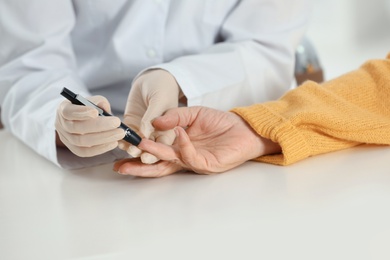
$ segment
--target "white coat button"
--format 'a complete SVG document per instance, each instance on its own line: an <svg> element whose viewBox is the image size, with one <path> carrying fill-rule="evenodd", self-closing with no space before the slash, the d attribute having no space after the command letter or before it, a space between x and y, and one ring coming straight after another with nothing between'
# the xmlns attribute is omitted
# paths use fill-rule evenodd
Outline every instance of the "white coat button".
<svg viewBox="0 0 390 260"><path fill-rule="evenodd" d="M147 54L149 58L153 58L156 57L157 54L155 50L153 49L149 49L147 52Z"/></svg>

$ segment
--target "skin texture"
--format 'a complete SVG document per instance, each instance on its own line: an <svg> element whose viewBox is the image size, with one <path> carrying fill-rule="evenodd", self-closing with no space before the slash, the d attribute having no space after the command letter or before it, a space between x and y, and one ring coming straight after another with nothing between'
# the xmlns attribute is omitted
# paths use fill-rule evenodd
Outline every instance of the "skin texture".
<svg viewBox="0 0 390 260"><path fill-rule="evenodd" d="M247 161L258 157L265 154L275 153L280 151L280 147L271 141L263 138L255 133L249 125L236 114L203 107L185 107L168 110L163 116L157 118L153 121L153 125L156 129L164 131L170 129L174 129L176 136L174 143L170 146L161 143L157 143L144 138L138 147L162 160L154 164L144 164L138 160L134 159L118 161L114 166L114 170L121 174L145 177L158 177L165 176L180 171L187 170L202 174L210 174L223 172L233 168Z"/></svg>

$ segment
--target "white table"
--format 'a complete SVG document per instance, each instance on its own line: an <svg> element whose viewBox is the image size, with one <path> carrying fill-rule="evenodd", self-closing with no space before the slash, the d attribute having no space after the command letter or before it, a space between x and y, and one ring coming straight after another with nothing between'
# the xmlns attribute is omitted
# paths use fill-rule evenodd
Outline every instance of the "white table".
<svg viewBox="0 0 390 260"><path fill-rule="evenodd" d="M390 259L390 148L364 146L311 158L291 166L283 167L251 162L223 174L208 176L181 174L155 179L146 179L121 176L112 171L112 164L75 171L61 170L35 153L3 129L0 133L0 260L43 260L72 259L83 260L202 259L308 259L313 260Z"/></svg>

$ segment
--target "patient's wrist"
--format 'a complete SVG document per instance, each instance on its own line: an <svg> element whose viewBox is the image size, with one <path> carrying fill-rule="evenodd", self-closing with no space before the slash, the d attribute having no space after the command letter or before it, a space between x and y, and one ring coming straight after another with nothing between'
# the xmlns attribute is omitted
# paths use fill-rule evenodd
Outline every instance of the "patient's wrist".
<svg viewBox="0 0 390 260"><path fill-rule="evenodd" d="M258 157L265 155L267 155L281 153L282 150L279 144L272 141L272 140L264 138L260 136L259 137L260 139L263 144L263 145L261 153Z"/></svg>

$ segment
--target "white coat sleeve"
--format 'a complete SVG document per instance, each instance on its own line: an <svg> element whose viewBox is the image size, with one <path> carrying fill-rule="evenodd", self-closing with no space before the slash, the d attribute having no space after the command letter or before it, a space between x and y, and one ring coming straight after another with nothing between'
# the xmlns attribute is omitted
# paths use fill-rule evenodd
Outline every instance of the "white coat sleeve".
<svg viewBox="0 0 390 260"><path fill-rule="evenodd" d="M75 23L75 16L72 1L68 0L13 0L11 1L0 1L0 33L1 37L0 60L0 93L1 119L6 129L38 153L56 164L60 165L57 159L57 149L55 143L55 119L57 106L63 99L60 95L62 88L66 86L79 93L89 95L87 89L75 73L76 64L71 42L69 35Z"/></svg>
<svg viewBox="0 0 390 260"><path fill-rule="evenodd" d="M243 106L277 98L290 88L293 81L295 49L304 35L308 22L310 8L307 0L241 0L227 17L221 27L220 36L223 40L197 55L185 56L159 66L174 75L187 98L189 106L200 105L226 110L239 106Z"/></svg>

